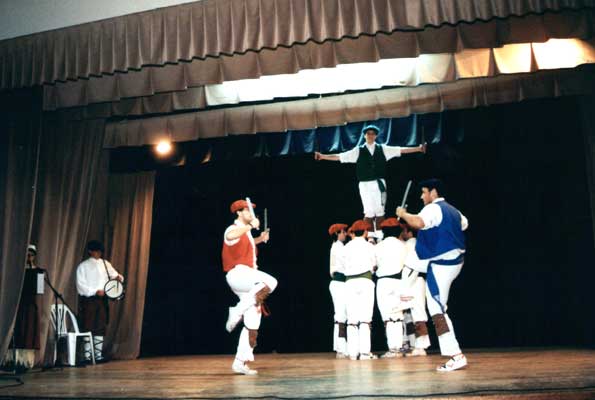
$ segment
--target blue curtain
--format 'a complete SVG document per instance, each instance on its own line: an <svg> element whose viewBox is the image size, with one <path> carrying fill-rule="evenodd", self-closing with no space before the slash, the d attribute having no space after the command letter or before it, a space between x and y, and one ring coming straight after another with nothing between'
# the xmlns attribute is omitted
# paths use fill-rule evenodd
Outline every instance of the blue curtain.
<svg viewBox="0 0 595 400"><path fill-rule="evenodd" d="M430 144L445 142L454 143L460 143L463 139L463 128L459 112L444 112L419 115L413 115L403 118L384 119L346 124L347 125L274 133L263 133L252 135L240 135L195 142L194 159L203 159L208 152L209 160L248 159L258 157L274 157L312 153L316 151L324 153L336 153L349 150L357 145L361 145L364 141L362 131L364 126L372 123L379 127L381 131L376 142L394 146L416 146L424 141Z"/></svg>

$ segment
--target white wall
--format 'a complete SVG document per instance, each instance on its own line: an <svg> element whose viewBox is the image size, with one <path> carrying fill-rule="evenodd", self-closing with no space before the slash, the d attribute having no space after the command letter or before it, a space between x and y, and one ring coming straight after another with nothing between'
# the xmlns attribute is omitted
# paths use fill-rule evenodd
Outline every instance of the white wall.
<svg viewBox="0 0 595 400"><path fill-rule="evenodd" d="M0 0L0 40L79 24L163 7L196 1L197 0Z"/></svg>

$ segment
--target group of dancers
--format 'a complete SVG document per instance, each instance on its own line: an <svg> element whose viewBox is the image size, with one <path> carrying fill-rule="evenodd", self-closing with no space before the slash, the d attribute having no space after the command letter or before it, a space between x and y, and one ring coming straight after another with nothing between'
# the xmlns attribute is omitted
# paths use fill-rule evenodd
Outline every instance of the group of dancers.
<svg viewBox="0 0 595 400"><path fill-rule="evenodd" d="M442 355L450 358L436 370L448 373L468 365L456 338L452 322L446 312L451 284L462 269L465 251L464 233L468 225L467 218L442 197L442 182L436 179L429 179L418 184L424 206L418 215L409 213L404 205L396 209L396 218L385 218L386 190L386 162L392 158L411 153L426 153L426 144L415 147L401 147L376 144L376 139L380 129L372 124L361 130L366 143L344 153L329 155L315 152L315 159L355 163L364 218L353 223L349 228L344 224L333 224L328 230L334 241L331 250L330 270L332 278L330 289L335 310L334 347L338 357L354 360L368 360L377 358L371 351L371 327L375 290L379 309L385 324L388 350L382 357L398 357L402 354L406 337L411 345L410 355L424 355L429 343L426 307L432 318ZM260 222L253 212L254 205L248 199L234 201L229 208L236 219L224 232L222 259L228 285L239 298L238 304L230 308L225 328L230 332L243 321L243 325L232 369L236 373L254 376L257 372L247 364L254 360L253 350L256 345L264 301L276 288L277 280L270 275L258 270L256 245L268 242L269 231L265 228L258 237L253 237L251 231L260 227ZM381 239L376 245L369 242L367 238ZM349 234L353 238L344 245ZM375 285L373 275L378 279Z"/></svg>

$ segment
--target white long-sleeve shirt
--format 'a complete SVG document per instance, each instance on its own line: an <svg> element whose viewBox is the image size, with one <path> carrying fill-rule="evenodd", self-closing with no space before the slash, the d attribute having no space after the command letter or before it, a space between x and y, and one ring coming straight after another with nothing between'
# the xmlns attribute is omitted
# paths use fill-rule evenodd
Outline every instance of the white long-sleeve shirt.
<svg viewBox="0 0 595 400"><path fill-rule="evenodd" d="M349 276L358 275L369 271L371 272L376 264L375 248L372 244L368 242L362 237L356 237L344 246L344 255L345 275Z"/></svg>
<svg viewBox="0 0 595 400"><path fill-rule="evenodd" d="M400 273L402 270L406 254L406 248L405 243L395 237L387 237L375 246L376 260L377 269L375 274L379 277L388 276Z"/></svg>
<svg viewBox="0 0 595 400"><path fill-rule="evenodd" d="M344 273L345 268L344 265L344 250L345 246L343 242L337 240L331 245L330 256L330 272L331 278L335 272Z"/></svg>
<svg viewBox="0 0 595 400"><path fill-rule="evenodd" d="M105 261L105 266L103 259L96 259L91 257L80 263L76 272L76 283L78 294L85 297L90 297L96 295L97 290L104 290L105 285L109 279L114 279L121 275L113 268L113 267L109 261Z"/></svg>
<svg viewBox="0 0 595 400"><path fill-rule="evenodd" d="M352 149L345 152L339 153L339 161L342 163L356 163L359 156L360 146L357 146ZM381 146L384 154L387 161L395 157L401 157L401 147L397 146L390 146L382 144ZM375 149L375 144L370 147L366 142L364 145L369 151L373 156Z"/></svg>

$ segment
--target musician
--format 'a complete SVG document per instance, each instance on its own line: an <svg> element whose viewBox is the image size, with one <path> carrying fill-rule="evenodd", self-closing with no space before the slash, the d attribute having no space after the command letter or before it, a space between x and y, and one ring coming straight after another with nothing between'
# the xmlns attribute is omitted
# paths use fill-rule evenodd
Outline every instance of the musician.
<svg viewBox="0 0 595 400"><path fill-rule="evenodd" d="M378 227L384 218L386 198L386 162L395 157L399 157L403 154L415 153L419 152L425 153L426 148L425 144L414 147L405 147L382 145L376 143L376 139L380 129L374 125L368 125L363 128L362 133L365 138L365 143L350 150L339 154L322 154L315 151L315 160L339 161L343 163L356 163L356 173L359 184L359 192L363 207L364 219L365 221Z"/></svg>
<svg viewBox="0 0 595 400"><path fill-rule="evenodd" d="M347 311L345 291L344 256L343 258L344 243L347 237L347 224L337 223L330 226L328 230L329 235L333 238L333 242L330 252L330 271L331 281L329 285L329 290L332 298L334 309L333 349L336 353L336 358L347 358L346 342L347 318Z"/></svg>
<svg viewBox="0 0 595 400"><path fill-rule="evenodd" d="M111 279L116 279L124 283L124 277L114 269L110 262L102 258L104 251L103 243L92 239L87 245L87 249L89 257L78 265L76 273L76 285L79 296L79 316L82 331L91 331L93 338L93 346L96 362L102 362L104 359L102 352L105 333L107 325L109 322L109 307L107 298L104 291L106 283ZM85 353L89 355L90 349L90 344L85 342Z"/></svg>
<svg viewBox="0 0 595 400"><path fill-rule="evenodd" d="M442 190L442 182L437 179L430 179L420 183L421 197L424 207L419 214L411 214L403 207L397 208L396 215L403 219L414 229L419 230L415 250L415 258L408 256L405 263L408 267L423 272L427 272L426 296L428 309L432 318L436 332L438 336L440 349L443 356L452 357L443 365L438 367L437 371L446 372L453 371L464 367L468 364L456 338L452 322L447 314L447 302L451 285L462 269L466 249L464 232L468 226L468 220L461 212L451 205L441 196Z"/></svg>
<svg viewBox="0 0 595 400"><path fill-rule="evenodd" d="M40 346L40 326L42 297L44 289L43 276L45 270L37 266L37 247L33 244L29 244L27 248L27 258L25 266L25 276L18 309L15 321L14 334L14 346L15 350L11 349L7 352L7 358L14 362L16 370L23 371L34 367L35 361L35 350L39 350ZM16 355L16 360L12 360L13 355Z"/></svg>
<svg viewBox="0 0 595 400"><path fill-rule="evenodd" d="M277 285L277 280L269 274L258 270L256 245L269 242L269 231L265 230L257 238L253 238L251 230L260 228L260 220L254 216L253 205L245 200L237 200L231 204L230 209L231 213L236 215L236 221L225 230L223 243L222 254L223 269L226 273L226 280L230 288L238 296L239 300L235 307L230 307L226 328L229 333L237 326L242 319L244 325L241 332L235 358L231 369L238 374L251 375L256 375L257 371L248 367L247 362L254 361L253 351L257 343L258 330L261 322L262 304L267 297L274 291Z"/></svg>

